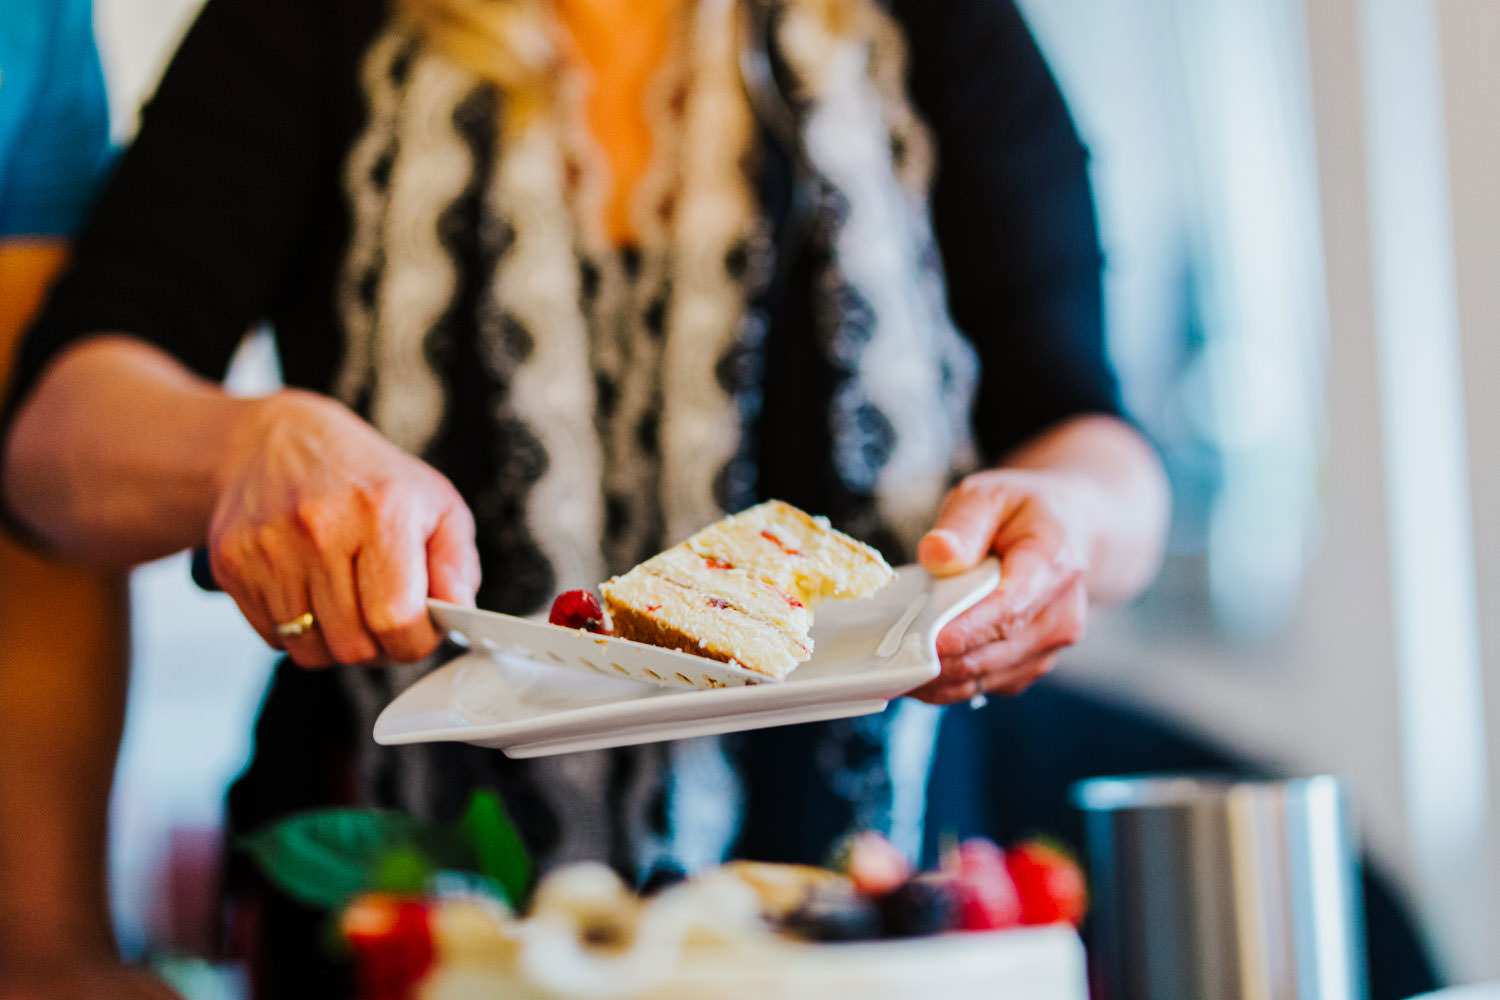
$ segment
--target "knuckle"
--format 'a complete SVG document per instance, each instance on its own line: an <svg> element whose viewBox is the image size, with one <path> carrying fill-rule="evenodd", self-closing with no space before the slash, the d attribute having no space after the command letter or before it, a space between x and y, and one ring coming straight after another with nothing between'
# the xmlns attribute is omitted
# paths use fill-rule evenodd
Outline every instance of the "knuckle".
<svg viewBox="0 0 1500 1000"><path fill-rule="evenodd" d="M971 474L963 478L954 489L952 494L955 500L963 502L988 498L993 495L999 484L993 471L986 471Z"/></svg>
<svg viewBox="0 0 1500 1000"><path fill-rule="evenodd" d="M391 478L385 478L361 487L359 491L359 500L364 509L379 523L383 524L399 518L406 510L408 492L401 481Z"/></svg>
<svg viewBox="0 0 1500 1000"><path fill-rule="evenodd" d="M327 637L327 644L332 657L339 663L360 663L375 659L379 654L379 650L373 641L367 637L359 634L338 634Z"/></svg>
<svg viewBox="0 0 1500 1000"><path fill-rule="evenodd" d="M281 529L276 524L266 523L251 528L249 533L251 541L257 554L263 558L269 559L281 549L283 537Z"/></svg>
<svg viewBox="0 0 1500 1000"><path fill-rule="evenodd" d="M347 507L345 503L326 496L320 496L299 501L292 512L294 521L303 534L312 541L315 547L321 550L333 548L347 516Z"/></svg>
<svg viewBox="0 0 1500 1000"><path fill-rule="evenodd" d="M216 543L210 546L210 566L218 580L234 580L242 577L254 560L255 550L254 540L249 530L242 527L228 529L222 534Z"/></svg>
<svg viewBox="0 0 1500 1000"><path fill-rule="evenodd" d="M366 612L366 621L369 629L383 645L392 640L398 640L411 625L410 617L394 607L384 606Z"/></svg>

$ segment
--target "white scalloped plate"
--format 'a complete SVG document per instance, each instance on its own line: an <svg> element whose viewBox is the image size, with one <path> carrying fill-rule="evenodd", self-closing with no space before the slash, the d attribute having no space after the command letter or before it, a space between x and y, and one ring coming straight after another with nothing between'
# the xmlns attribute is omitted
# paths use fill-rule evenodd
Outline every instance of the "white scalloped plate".
<svg viewBox="0 0 1500 1000"><path fill-rule="evenodd" d="M429 602L439 626L462 637L473 651L435 670L398 696L377 718L373 738L383 745L453 741L500 749L512 757L533 757L731 732L881 712L887 701L925 683L939 673L934 641L943 626L995 588L999 580L999 564L992 558L964 575L939 579L912 565L897 569L895 581L868 599L820 604L815 611L814 656L781 682L770 682L741 668L671 650L564 629L522 618ZM685 691L684 681L701 675L724 685ZM656 675L657 683L635 679L643 669Z"/></svg>

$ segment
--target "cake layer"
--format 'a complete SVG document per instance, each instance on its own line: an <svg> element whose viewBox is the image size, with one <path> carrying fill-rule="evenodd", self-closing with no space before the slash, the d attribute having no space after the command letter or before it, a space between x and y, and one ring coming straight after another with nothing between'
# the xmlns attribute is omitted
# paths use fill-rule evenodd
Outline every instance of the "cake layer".
<svg viewBox="0 0 1500 1000"><path fill-rule="evenodd" d="M630 573L601 587L614 632L623 637L739 665L779 680L812 653L812 640L733 607L726 600L638 568Z"/></svg>
<svg viewBox="0 0 1500 1000"><path fill-rule="evenodd" d="M824 598L855 598L868 596L893 579L892 570L875 550L831 529L826 519L814 518L787 503L770 500L701 530L684 544L703 557L721 559L810 604Z"/></svg>
<svg viewBox="0 0 1500 1000"><path fill-rule="evenodd" d="M809 604L825 597L864 597L888 583L895 574L876 551L830 528L824 519L814 518L781 501L769 501L720 521L600 587L614 633L628 639L680 650L739 665L778 680L812 654Z"/></svg>
<svg viewBox="0 0 1500 1000"><path fill-rule="evenodd" d="M703 556L683 548L672 548L641 564L640 570L663 577L686 587L695 588L724 600L737 609L778 626L806 634L813 618L804 601L719 558Z"/></svg>

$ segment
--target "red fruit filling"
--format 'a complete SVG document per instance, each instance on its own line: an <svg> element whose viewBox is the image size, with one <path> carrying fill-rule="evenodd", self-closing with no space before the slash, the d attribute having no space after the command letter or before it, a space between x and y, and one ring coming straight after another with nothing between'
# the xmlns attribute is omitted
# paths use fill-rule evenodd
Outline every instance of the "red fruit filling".
<svg viewBox="0 0 1500 1000"><path fill-rule="evenodd" d="M733 564L714 556L704 557L707 567L716 570L727 570L733 568Z"/></svg>
<svg viewBox="0 0 1500 1000"><path fill-rule="evenodd" d="M802 555L801 551L790 546L778 536L768 529L763 529L759 532L762 536L774 544L785 553L789 555L796 556Z"/></svg>
<svg viewBox="0 0 1500 1000"><path fill-rule="evenodd" d="M607 635L603 610L597 597L590 591L583 589L565 591L557 597L552 606L548 619L551 624L567 628L581 629Z"/></svg>
<svg viewBox="0 0 1500 1000"><path fill-rule="evenodd" d="M709 597L706 601L707 605L714 608L726 608L730 606L729 602L717 597Z"/></svg>

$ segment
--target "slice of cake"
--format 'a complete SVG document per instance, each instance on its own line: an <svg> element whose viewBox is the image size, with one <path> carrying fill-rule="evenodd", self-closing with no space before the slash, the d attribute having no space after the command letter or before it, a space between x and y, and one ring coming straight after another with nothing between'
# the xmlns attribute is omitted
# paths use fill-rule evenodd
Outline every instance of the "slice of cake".
<svg viewBox="0 0 1500 1000"><path fill-rule="evenodd" d="M892 570L875 550L831 528L825 518L815 518L782 501L768 501L709 526L683 542L600 586L616 635L736 664L778 680L812 655L810 606L823 598L859 598L873 593L893 578Z"/></svg>

